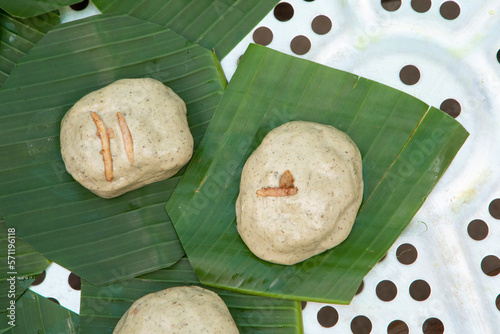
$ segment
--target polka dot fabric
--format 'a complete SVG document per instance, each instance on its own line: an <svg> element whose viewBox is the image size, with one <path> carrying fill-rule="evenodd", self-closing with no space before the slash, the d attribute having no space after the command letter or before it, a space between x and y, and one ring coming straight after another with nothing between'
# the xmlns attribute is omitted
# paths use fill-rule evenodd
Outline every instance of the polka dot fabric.
<svg viewBox="0 0 500 334"><path fill-rule="evenodd" d="M443 177L405 231L382 259L364 279L350 305L332 305L303 301L302 308L305 333L387 333L391 334L418 333L495 333L500 327L500 182L498 159L500 155L500 58L500 3L495 0L472 1L422 0L369 0L347 1L315 0L287 0L279 3L221 62L229 81L249 43L257 43L291 55L357 74L406 92L443 111L464 125L471 135ZM79 280L76 275L63 271L54 263L32 289L65 305L71 305L64 295L79 303ZM61 13L63 21L86 15L95 15L95 10L91 2L83 9L66 7ZM52 280L60 282L47 285Z"/></svg>

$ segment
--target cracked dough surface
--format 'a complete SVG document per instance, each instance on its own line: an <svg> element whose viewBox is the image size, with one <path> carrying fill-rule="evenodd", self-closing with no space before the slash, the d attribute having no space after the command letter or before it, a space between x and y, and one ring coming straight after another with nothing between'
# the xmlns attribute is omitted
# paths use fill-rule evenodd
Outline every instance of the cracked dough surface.
<svg viewBox="0 0 500 334"><path fill-rule="evenodd" d="M184 286L171 288L149 294L135 301L122 317L114 329L113 334L158 334L162 333L181 334L209 334L214 333L235 334L239 333L235 323L224 301L215 292L196 286Z"/></svg>
<svg viewBox="0 0 500 334"><path fill-rule="evenodd" d="M247 160L242 171L239 194L236 205L237 229L244 242L255 255L266 261L288 265L297 263L331 248L339 244L346 239L351 230L361 202L363 193L362 164L361 155L355 143L343 132L331 126L303 121L292 121L274 129L268 133L260 145ZM280 197L257 196L256 191L266 187L278 187L280 177L287 169L292 173L298 191L296 195Z"/></svg>
<svg viewBox="0 0 500 334"><path fill-rule="evenodd" d="M193 138L190 132L186 116L186 106L182 99L169 88L154 79L145 78L143 79L122 79L83 97L67 112L61 123L60 139L62 156L67 170L75 180L99 196L106 198L115 197L148 184L169 178L188 162L193 152ZM105 180L103 159L100 153L102 149L101 139L97 135L96 125L91 117L91 112L97 112L107 129L112 129L114 137L110 139L110 145L113 164L113 180L110 182ZM133 140L134 162L130 163L125 150L123 138L117 118L117 111L124 116Z"/></svg>

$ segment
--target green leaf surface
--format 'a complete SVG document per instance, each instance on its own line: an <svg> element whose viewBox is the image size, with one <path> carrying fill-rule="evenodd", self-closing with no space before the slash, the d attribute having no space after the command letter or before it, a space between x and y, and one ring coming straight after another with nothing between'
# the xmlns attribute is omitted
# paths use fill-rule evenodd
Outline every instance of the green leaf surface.
<svg viewBox="0 0 500 334"><path fill-rule="evenodd" d="M13 229L8 230L3 220L0 220L0 316L2 316L11 300L17 300L31 284L35 276L39 275L49 265L49 261L18 237Z"/></svg>
<svg viewBox="0 0 500 334"><path fill-rule="evenodd" d="M80 334L99 334L110 333L122 316L132 304L136 300L147 294L176 286L196 285L200 284L187 258L183 258L172 267L108 286L97 287L82 280L82 295L80 311ZM301 307L299 302L244 294L218 289L211 289L221 297L228 307L241 333L302 333Z"/></svg>
<svg viewBox="0 0 500 334"><path fill-rule="evenodd" d="M411 96L376 82L305 60L286 55L257 45L251 45L242 58L200 146L182 179L166 206L185 250L201 282L206 285L268 296L333 303L349 303L367 273L387 251L410 221L447 168L468 136L464 128L451 117ZM346 132L358 146L363 158L364 199L350 236L341 245L296 265L286 266L269 263L254 256L242 241L236 229L235 214L235 203L239 190L240 175L244 162L271 129L291 120L312 121L332 125Z"/></svg>
<svg viewBox="0 0 500 334"><path fill-rule="evenodd" d="M0 9L0 87L1 87L17 63L41 38L59 22L59 15L55 12L50 12L42 15L27 19L14 18Z"/></svg>
<svg viewBox="0 0 500 334"><path fill-rule="evenodd" d="M15 334L41 333L46 334L77 334L78 330L79 316L75 313L46 298L29 290L15 303L15 327L2 333ZM9 322L13 320L3 315L0 321L0 328L5 329L9 327Z"/></svg>
<svg viewBox="0 0 500 334"><path fill-rule="evenodd" d="M82 0L0 0L0 8L7 12L11 15L17 17L24 18L28 18L36 16L56 10L64 6L69 5L80 2Z"/></svg>
<svg viewBox="0 0 500 334"><path fill-rule="evenodd" d="M162 0L94 0L93 2L100 11L105 13L114 12L125 13L138 18L166 26L190 40L212 50L213 48L220 59L224 58L275 6L280 1L276 0L173 0L166 1Z"/></svg>
<svg viewBox="0 0 500 334"><path fill-rule="evenodd" d="M0 95L0 204L7 226L16 228L18 235L46 257L92 283L101 284L121 280L170 266L181 258L184 253L171 223L164 209L165 204L179 180L181 173L167 180L149 185L113 199L103 199L96 196L76 182L66 171L61 157L59 141L60 121L68 109L84 95L122 78L151 77L169 86L186 102L190 128L197 146L204 133L226 85L218 60L212 52L189 41L167 28L124 15L106 14L59 25L51 31L23 58L4 85Z"/></svg>

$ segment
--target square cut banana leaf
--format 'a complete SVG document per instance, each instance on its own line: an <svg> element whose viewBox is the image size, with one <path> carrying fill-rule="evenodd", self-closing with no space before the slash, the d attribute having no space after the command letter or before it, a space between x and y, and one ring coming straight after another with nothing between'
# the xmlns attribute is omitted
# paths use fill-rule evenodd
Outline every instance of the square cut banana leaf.
<svg viewBox="0 0 500 334"><path fill-rule="evenodd" d="M332 303L350 303L363 278L387 251L410 221L447 168L468 136L467 132L455 119L411 96L382 84L312 62L286 55L258 45L251 45L244 55L224 94L200 146L166 206L182 244L200 281L205 285L267 296ZM363 160L364 197L351 234L341 245L295 265L287 266L266 262L253 255L238 235L235 219L235 203L239 190L240 174L245 161L271 129L292 120L303 120L332 125L348 134L359 147Z"/></svg>
<svg viewBox="0 0 500 334"><path fill-rule="evenodd" d="M103 14L81 20L58 25L44 36L18 63L0 90L0 207L7 227L16 229L16 234L44 256L94 284L104 284L129 278L172 265L185 255L175 231L164 209L165 204L180 178L182 171L172 178L146 186L113 199L99 198L79 184L67 173L60 152L59 136L61 119L74 103L86 94L119 79L151 77L172 88L186 103L190 130L198 146L226 86L226 82L218 61L214 53L186 39L165 27L125 15Z"/></svg>
<svg viewBox="0 0 500 334"><path fill-rule="evenodd" d="M132 279L110 285L98 287L82 280L82 292L79 334L91 334L110 333L124 314L134 301L150 293L177 286L200 285L198 280L187 258L183 258L172 267L164 269ZM301 307L299 302L244 294L220 289L211 289L219 295L226 304L241 333L298 334L303 332L302 327Z"/></svg>

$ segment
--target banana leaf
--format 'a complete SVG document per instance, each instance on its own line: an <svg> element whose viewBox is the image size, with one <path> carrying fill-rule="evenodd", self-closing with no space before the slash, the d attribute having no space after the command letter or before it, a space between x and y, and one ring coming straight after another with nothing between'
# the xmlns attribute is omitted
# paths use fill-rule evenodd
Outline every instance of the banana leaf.
<svg viewBox="0 0 500 334"><path fill-rule="evenodd" d="M78 328L79 318L77 314L42 296L41 296L29 290L16 302L15 309L15 327L8 326L11 319L2 315L0 322L0 333L17 334L37 333L52 334L78 334Z"/></svg>
<svg viewBox="0 0 500 334"><path fill-rule="evenodd" d="M55 12L48 13L28 19L21 19L13 17L0 9L0 87L1 87L14 67L17 62L55 25L59 23L59 15Z"/></svg>
<svg viewBox="0 0 500 334"><path fill-rule="evenodd" d="M82 0L13 0L0 0L0 8L7 12L11 15L17 17L24 18L28 18L36 16L50 12L58 9L63 6L69 5L80 2Z"/></svg>
<svg viewBox="0 0 500 334"><path fill-rule="evenodd" d="M66 171L60 155L59 134L60 121L67 110L84 95L121 78L150 77L161 81L178 93L187 104L189 125L197 146L200 141L224 90L226 83L218 61L212 52L189 41L167 28L124 15L106 14L59 25L52 30L21 60L4 85L0 94L0 206L8 227L14 227L21 238L46 257L94 284L103 284L129 278L172 265L180 259L184 253L171 223L164 209L164 205L180 179L181 172L170 179L149 185L113 199L103 199L96 196L76 182Z"/></svg>
<svg viewBox="0 0 500 334"><path fill-rule="evenodd" d="M31 284L34 280L34 277L40 274L49 265L49 261L18 237L13 230L8 231L4 221L0 219L0 313L0 317L4 317L3 312L4 314L11 300L17 300ZM15 289L11 289L11 282L15 283ZM14 296L11 295L13 292Z"/></svg>
<svg viewBox="0 0 500 334"><path fill-rule="evenodd" d="M80 334L90 334L111 333L119 320L134 301L147 294L176 286L196 285L200 284L187 258L183 258L173 266L169 268L111 285L98 287L82 280L82 294L80 312ZM302 333L302 323L300 302L242 294L235 292L217 289L211 289L221 297L228 307L241 333Z"/></svg>
<svg viewBox="0 0 500 334"><path fill-rule="evenodd" d="M216 52L217 56L222 59L270 12L280 0L171 0L167 1L161 0L94 0L93 2L102 13L117 12L124 13L148 21L166 26L190 40Z"/></svg>
<svg viewBox="0 0 500 334"><path fill-rule="evenodd" d="M286 55L258 45L250 45L230 82L204 138L181 181L166 206L187 255L202 284L255 294L292 299L345 304L350 302L365 275L387 251L421 206L468 136L467 131L453 118L411 96L379 83L309 61ZM351 234L341 245L298 264L287 266L269 263L254 256L239 237L235 221L235 203L239 190L240 175L244 162L271 129L291 120L312 121L332 125L346 132L358 146L363 158L364 198Z"/></svg>

